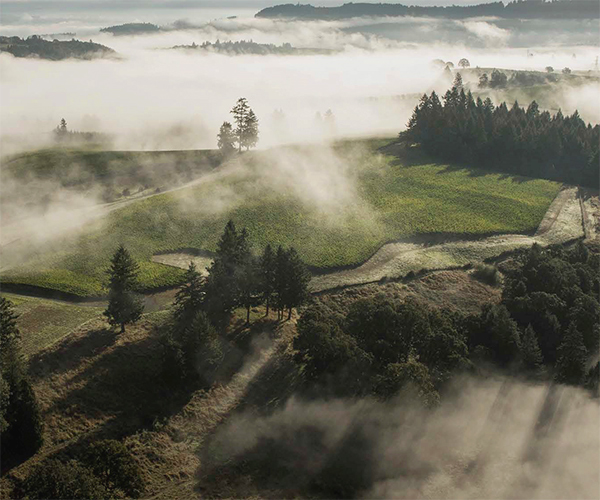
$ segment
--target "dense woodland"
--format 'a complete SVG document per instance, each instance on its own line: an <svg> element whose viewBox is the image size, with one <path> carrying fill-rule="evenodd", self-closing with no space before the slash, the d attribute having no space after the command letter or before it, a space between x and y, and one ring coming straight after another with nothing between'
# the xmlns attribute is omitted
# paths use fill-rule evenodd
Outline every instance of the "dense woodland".
<svg viewBox="0 0 600 500"><path fill-rule="evenodd" d="M458 373L476 373L494 368L513 375L538 380L555 380L562 383L587 387L598 393L598 365L597 354L600 331L597 319L600 315L598 268L600 264L598 253L591 253L585 245L579 243L567 251L560 247L545 250L536 245L515 259L512 266L505 268L506 283L500 304L488 304L476 315L466 315L441 309L431 309L414 298L399 302L383 296L355 301L346 314L340 314L315 299L305 310L298 323L298 336L294 341L297 361L309 387L318 387L337 396L350 396L374 394L385 400L403 390L411 392L424 406L435 406L446 381Z"/></svg>
<svg viewBox="0 0 600 500"><path fill-rule="evenodd" d="M291 4L279 5L266 8L257 13L255 17L275 18L279 17L317 19L340 19L367 16L410 16L419 17L423 16L453 19L461 19L473 17L491 17L529 19L598 19L600 15L600 6L596 0L556 0L549 2L542 0L516 0L508 3L498 2L467 6L420 6L396 4L374 3L346 3L338 7L315 7L311 5Z"/></svg>
<svg viewBox="0 0 600 500"><path fill-rule="evenodd" d="M484 101L477 97L476 101L470 91L465 92L460 74L457 74L454 84L441 101L435 92L422 97L409 122L407 131L400 134L401 138L420 145L431 154L445 161L466 163L518 175L543 178L597 188L599 184L598 168L599 163L600 126L586 125L577 112L570 116L564 116L561 111L553 115L546 111L540 111L538 104L534 101L525 109L516 102L509 108L505 102L495 107L489 97Z"/></svg>
<svg viewBox="0 0 600 500"><path fill-rule="evenodd" d="M0 51L10 53L16 57L38 57L42 59L55 60L61 60L69 58L86 59L116 55L115 51L103 45L95 43L91 41L85 42L77 40L63 41L56 40L48 41L36 35L33 35L23 40L17 36L9 37L0 36Z"/></svg>

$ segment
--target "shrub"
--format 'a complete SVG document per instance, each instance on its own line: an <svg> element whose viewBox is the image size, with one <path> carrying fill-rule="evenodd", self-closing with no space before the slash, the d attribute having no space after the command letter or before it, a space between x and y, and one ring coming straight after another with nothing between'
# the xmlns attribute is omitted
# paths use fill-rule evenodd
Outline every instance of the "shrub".
<svg viewBox="0 0 600 500"><path fill-rule="evenodd" d="M139 498L143 492L144 487L141 472L138 465L128 449L121 442L114 440L102 440L91 444L84 454L83 462L94 474L100 481L106 490L112 492L119 490L124 493L127 497L134 498Z"/></svg>
<svg viewBox="0 0 600 500"><path fill-rule="evenodd" d="M473 272L473 276L480 281L488 284L492 286L497 286L500 282L500 276L498 270L495 266L480 263L475 266L475 270Z"/></svg>
<svg viewBox="0 0 600 500"><path fill-rule="evenodd" d="M89 468L74 460L65 463L55 459L51 459L44 462L33 470L24 482L23 487L25 495L28 499L82 499L91 500L109 498L108 493L99 480Z"/></svg>

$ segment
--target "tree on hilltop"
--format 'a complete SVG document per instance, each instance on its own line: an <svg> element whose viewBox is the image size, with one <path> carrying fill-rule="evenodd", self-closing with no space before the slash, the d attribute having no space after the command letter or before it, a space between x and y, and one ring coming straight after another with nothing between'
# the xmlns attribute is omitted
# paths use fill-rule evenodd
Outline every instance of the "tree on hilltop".
<svg viewBox="0 0 600 500"><path fill-rule="evenodd" d="M258 141L258 119L245 98L240 98L230 112L233 114L236 127L234 132L238 145L238 152L241 152L243 147L244 147L248 150L256 145Z"/></svg>
<svg viewBox="0 0 600 500"><path fill-rule="evenodd" d="M235 145L236 137L233 130L232 124L226 121L221 125L217 139L218 137L218 147L224 155L228 155L235 151Z"/></svg>

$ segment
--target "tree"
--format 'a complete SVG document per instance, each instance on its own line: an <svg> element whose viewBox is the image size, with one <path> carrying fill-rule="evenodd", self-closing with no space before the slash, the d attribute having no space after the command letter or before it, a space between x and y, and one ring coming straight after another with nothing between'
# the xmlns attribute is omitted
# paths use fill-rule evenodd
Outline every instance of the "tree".
<svg viewBox="0 0 600 500"><path fill-rule="evenodd" d="M92 443L84 453L82 461L100 481L103 487L110 492L118 491L123 493L129 498L139 498L143 492L144 488L142 473L135 459L123 443L115 440L108 439Z"/></svg>
<svg viewBox="0 0 600 500"><path fill-rule="evenodd" d="M566 67L562 70L562 73L565 75L570 75L572 72L570 68Z"/></svg>
<svg viewBox="0 0 600 500"><path fill-rule="evenodd" d="M523 368L528 372L534 374L539 373L542 368L543 362L543 358L541 350L538 343L537 336L531 325L528 325L521 337L521 352Z"/></svg>
<svg viewBox="0 0 600 500"><path fill-rule="evenodd" d="M269 309L274 292L275 294L276 278L275 255L272 249L271 245L267 244L260 259L259 265L260 283L264 302L265 300L266 308L265 316L269 316Z"/></svg>
<svg viewBox="0 0 600 500"><path fill-rule="evenodd" d="M492 71L491 78L489 84L490 88L502 88L506 87L508 79L506 74L495 69Z"/></svg>
<svg viewBox="0 0 600 500"><path fill-rule="evenodd" d="M131 323L137 322L140 318L144 309L143 303L134 291L137 286L137 279L139 267L125 247L121 244L111 259L111 266L108 271L109 279L109 301L108 306L104 313L111 325L121 325L121 333L125 332L125 325Z"/></svg>
<svg viewBox="0 0 600 500"><path fill-rule="evenodd" d="M392 397L404 388L414 392L418 400L426 407L435 407L439 402L439 394L432 383L428 368L423 364L411 358L407 361L403 363L391 363L386 366L382 375L376 377L375 392L378 396L385 400Z"/></svg>
<svg viewBox="0 0 600 500"><path fill-rule="evenodd" d="M308 296L308 285L310 281L310 274L305 265L294 248L292 246L287 253L287 275L288 285L286 289L284 302L288 310L288 320L291 319L292 309L301 306Z"/></svg>
<svg viewBox="0 0 600 500"><path fill-rule="evenodd" d="M14 313L13 304L3 296L0 300L0 373L2 385L2 401L0 419L2 426L1 453L4 465L15 463L32 455L39 449L43 442L43 423L36 397L27 375L25 361L21 351L21 335L16 322L18 316Z"/></svg>
<svg viewBox="0 0 600 500"><path fill-rule="evenodd" d="M479 88L484 88L488 87L489 83L489 78L487 74L488 73L483 73L479 78L479 85L478 83Z"/></svg>
<svg viewBox="0 0 600 500"><path fill-rule="evenodd" d="M557 351L558 358L555 368L556 371L555 378L557 382L573 385L578 385L583 382L586 372L585 368L587 357L587 350L585 347L581 333L577 329L576 324L572 322L565 333L562 342Z"/></svg>
<svg viewBox="0 0 600 500"><path fill-rule="evenodd" d="M175 327L181 329L187 327L192 321L197 311L201 309L204 297L204 281L200 273L198 272L194 263L191 261L184 277L184 282L176 294L173 306L173 314Z"/></svg>
<svg viewBox="0 0 600 500"><path fill-rule="evenodd" d="M258 142L259 136L258 123L258 119L252 109L250 109L244 123L244 140L243 145L248 151L251 147L255 147Z"/></svg>
<svg viewBox="0 0 600 500"><path fill-rule="evenodd" d="M217 139L218 137L218 148L224 155L228 155L235 151L235 145L236 137L233 130L232 124L226 121L221 125Z"/></svg>
<svg viewBox="0 0 600 500"><path fill-rule="evenodd" d="M552 66L548 66L545 68L547 73L552 73L554 72L554 68Z"/></svg>
<svg viewBox="0 0 600 500"><path fill-rule="evenodd" d="M215 326L222 327L226 325L233 310L240 305L241 298L240 277L244 263L248 262L250 255L249 244L247 240L247 232L244 230L238 233L234 223L230 220L227 224L217 246L217 250L214 260L209 268L205 284L206 295L204 301L205 309L211 321Z"/></svg>
<svg viewBox="0 0 600 500"><path fill-rule="evenodd" d="M462 68L466 68L470 67L470 63L467 58L462 58L458 63L458 65Z"/></svg>
<svg viewBox="0 0 600 500"><path fill-rule="evenodd" d="M234 133L238 143L238 151L241 152L242 148L250 149L250 147L254 147L258 141L258 120L254 112L249 105L247 99L241 97L231 111L233 115L236 126Z"/></svg>

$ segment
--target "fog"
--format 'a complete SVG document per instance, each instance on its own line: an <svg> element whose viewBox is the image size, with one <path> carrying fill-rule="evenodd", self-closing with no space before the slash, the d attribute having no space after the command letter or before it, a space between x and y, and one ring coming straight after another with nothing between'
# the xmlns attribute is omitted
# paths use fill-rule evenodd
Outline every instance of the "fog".
<svg viewBox="0 0 600 500"><path fill-rule="evenodd" d="M293 496L316 489L330 496L372 498L471 498L475 499L510 498L534 499L597 498L600 472L598 420L600 416L598 403L581 390L560 386L534 385L503 378L485 379L462 378L454 382L437 410L425 410L414 404L404 394L386 405L372 400L303 400L294 396L280 409L266 417L248 411L234 417L218 431L207 450L202 482L243 460L246 476L241 487L248 488L248 478L256 478L256 492L267 491ZM270 470L270 475L263 475L253 467Z"/></svg>
<svg viewBox="0 0 600 500"><path fill-rule="evenodd" d="M224 120L232 120L229 111L239 96L247 97L261 122L260 148L282 143L310 141L357 135L394 135L403 128L420 93L433 90L444 91L449 83L430 62L435 59L456 62L466 56L473 66L541 70L548 66L586 72L593 69L599 48L592 45L531 46L527 51L511 46L512 31L491 20L446 21L419 19L353 19L341 22L289 22L245 17L205 21L189 18L185 21L196 28L168 31L150 36L116 37L98 32L99 25L82 24L81 18L55 23L55 16L31 20L28 24L3 24L3 34L58 33L72 30L116 50L121 58L89 61L48 61L15 58L7 54L0 54L2 110L0 116L3 155L50 142L50 132L64 116L72 130L94 130L113 134L116 149L186 149L215 147L217 129ZM231 56L166 49L176 45L218 40L253 40L260 43L291 43L294 47L332 49L332 55L280 56ZM585 119L599 121L597 100L587 98L599 90L596 79L583 89L565 93L563 111L572 112L577 106ZM334 113L336 126L333 133L315 125L315 115L330 110ZM407 33L403 41L369 31L371 26L394 26L394 33ZM442 24L457 32L464 41L445 41ZM282 110L288 124L285 128L272 120L274 110ZM163 26L172 26L177 19L166 17ZM143 16L121 22L153 20Z"/></svg>

